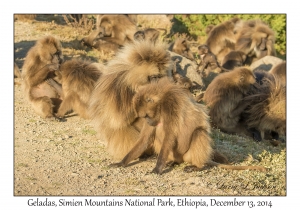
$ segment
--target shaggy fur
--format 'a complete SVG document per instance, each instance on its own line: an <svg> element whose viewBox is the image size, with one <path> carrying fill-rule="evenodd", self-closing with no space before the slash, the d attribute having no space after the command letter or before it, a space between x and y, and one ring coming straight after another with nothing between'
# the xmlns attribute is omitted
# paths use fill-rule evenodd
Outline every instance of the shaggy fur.
<svg viewBox="0 0 300 210"><path fill-rule="evenodd" d="M244 66L245 62L246 62L247 56L245 53L238 51L231 51L225 56L221 64L222 67L228 70L232 70L236 67L239 67Z"/></svg>
<svg viewBox="0 0 300 210"><path fill-rule="evenodd" d="M225 132L232 133L248 133L245 128L240 122L240 115L249 104L249 102L243 101L244 96L249 90L251 86L256 83L255 77L253 73L250 69L244 67L240 67L231 71L220 74L210 83L204 95L203 100L209 108L209 115L211 118L212 124L220 129Z"/></svg>
<svg viewBox="0 0 300 210"><path fill-rule="evenodd" d="M222 70L226 71L225 69L220 66L215 55L212 53L207 45L201 45L199 46L198 47L198 54L199 54L201 59L201 63L199 64L197 72L198 71L203 77L207 77L211 72L220 73L222 72Z"/></svg>
<svg viewBox="0 0 300 210"><path fill-rule="evenodd" d="M202 168L207 164L224 168L240 170L246 169L266 170L262 167L232 166L215 163L211 159L213 158L225 160L218 152L213 152L212 145L213 142L210 136L210 127L209 120L205 106L197 103L189 97L183 89L164 78L159 81L147 85L140 89L133 99L133 103L138 116L145 119L143 128L140 135L140 139L128 154L124 158L120 163L112 164L118 166L126 166L131 161L138 157L152 144L154 144L155 151L158 155L158 159L155 167L152 172L161 174L168 160L178 163L186 162L190 163L198 170Z"/></svg>
<svg viewBox="0 0 300 210"><path fill-rule="evenodd" d="M97 21L97 29L92 32L91 33L88 37L83 38L83 42L88 45L93 45L94 41L98 39L104 40L104 41L113 43L117 45L123 46L126 43L134 40L134 34L137 30L137 28L135 24L130 20L128 16L124 15L101 15Z"/></svg>
<svg viewBox="0 0 300 210"><path fill-rule="evenodd" d="M72 59L74 60L69 60L63 63L60 68L59 72L61 73L62 84L63 100L56 115L58 117L62 118L67 112L72 110L76 112L81 117L85 119L89 118L87 111L88 104L91 94L96 82L102 74L101 69L95 65L91 62L78 59Z"/></svg>
<svg viewBox="0 0 300 210"><path fill-rule="evenodd" d="M104 53L105 54L116 54L116 53L120 48L121 46L112 42L109 42L99 39L96 41L94 41L93 46L93 47L99 51Z"/></svg>
<svg viewBox="0 0 300 210"><path fill-rule="evenodd" d="M176 84L185 89L188 90L189 94L191 89L191 88L193 85L192 81L187 77L185 77L177 73L175 73L174 75L173 73L173 77L175 84Z"/></svg>
<svg viewBox="0 0 300 210"><path fill-rule="evenodd" d="M271 74L277 76L278 80L279 78L281 83L284 87L286 84L286 63L284 60L284 62L277 64L274 68L273 67L270 71Z"/></svg>
<svg viewBox="0 0 300 210"><path fill-rule="evenodd" d="M216 55L218 62L221 63L225 55L229 53L231 51L235 49L235 44L236 40L235 29L237 24L239 24L240 20L239 18L233 18L231 19L213 27L210 31L207 38L206 43L206 44L214 55Z"/></svg>
<svg viewBox="0 0 300 210"><path fill-rule="evenodd" d="M103 137L107 142L107 148L114 158L121 158L128 153L138 138L140 127L138 123L137 117L132 104L132 99L136 91L139 87L148 83L154 77L171 76L171 61L169 53L166 50L166 46L162 43L154 43L147 41L142 42L134 42L126 45L119 52L107 65L108 74L102 76L98 81L91 97L89 111L96 129Z"/></svg>
<svg viewBox="0 0 300 210"><path fill-rule="evenodd" d="M56 89L49 85L45 80L52 79L56 76L55 72L59 67L63 59L62 52L62 47L60 41L52 36L47 36L37 41L35 45L29 50L26 56L22 69L22 73L24 92L28 100L37 114L44 118L51 118L61 102L61 98Z"/></svg>
<svg viewBox="0 0 300 210"><path fill-rule="evenodd" d="M263 79L259 89L252 90L251 94L244 99L247 100L251 100L251 104L245 111L246 116L247 114L246 123L249 128L254 128L260 131L261 137L263 140L266 133L275 132L281 135L285 135L286 131L286 86L281 83L281 79L276 76L271 77L266 77Z"/></svg>
<svg viewBox="0 0 300 210"><path fill-rule="evenodd" d="M168 32L164 29L147 28L146 29L137 31L134 35L134 40L139 41L147 40L151 41L155 43L159 38L160 34L161 29L162 30L165 32L161 35L164 35Z"/></svg>
<svg viewBox="0 0 300 210"><path fill-rule="evenodd" d="M185 57L193 61L194 60L194 56L190 48L189 44L187 40L183 38L178 38L170 45L169 50Z"/></svg>
<svg viewBox="0 0 300 210"><path fill-rule="evenodd" d="M255 61L267 55L271 55L276 56L275 45L275 33L267 24L260 20L249 20L244 23L238 35L235 47L235 50L240 51L246 54L248 58L247 64L251 65L250 64Z"/></svg>

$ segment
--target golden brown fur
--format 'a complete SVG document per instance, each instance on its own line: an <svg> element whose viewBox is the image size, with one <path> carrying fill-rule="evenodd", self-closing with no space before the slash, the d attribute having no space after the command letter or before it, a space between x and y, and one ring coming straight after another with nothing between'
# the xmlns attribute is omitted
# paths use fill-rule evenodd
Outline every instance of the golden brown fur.
<svg viewBox="0 0 300 210"><path fill-rule="evenodd" d="M137 23L137 18L138 20L137 15L138 14L123 14L127 17L128 17L131 22L136 25ZM99 27L101 22L101 17L105 14L100 14L96 16L96 25L97 29Z"/></svg>
<svg viewBox="0 0 300 210"><path fill-rule="evenodd" d="M174 52L187 58L191 60L194 60L194 55L193 55L188 42L186 39L182 38L176 38L176 40L170 45L169 50Z"/></svg>
<svg viewBox="0 0 300 210"><path fill-rule="evenodd" d="M193 85L192 81L188 78L183 76L178 73L175 73L173 76L174 81L176 85L178 85L183 88L190 91L190 89Z"/></svg>
<svg viewBox="0 0 300 210"><path fill-rule="evenodd" d="M128 153L138 138L140 128L137 124L137 119L132 103L132 99L138 87L147 84L154 77L171 76L171 60L164 44L159 42L155 44L148 41L142 42L135 42L125 45L113 59L107 63L107 68L109 73L100 77L92 94L90 102L90 115L97 131L102 134L105 141L107 141L107 148L114 158L121 158Z"/></svg>
<svg viewBox="0 0 300 210"><path fill-rule="evenodd" d="M101 28L94 30L86 37L85 37L81 40L81 44L89 47L94 47L94 45L98 42L101 37L103 37L103 29Z"/></svg>
<svg viewBox="0 0 300 210"><path fill-rule="evenodd" d="M116 54L118 50L119 50L121 46L117 44L110 42L105 41L100 39L96 40L98 41L94 41L93 46L93 47L99 51L107 54L111 53Z"/></svg>
<svg viewBox="0 0 300 210"><path fill-rule="evenodd" d="M61 102L61 98L56 89L51 86L47 83L47 79L51 79L56 77L55 71L58 70L59 66L63 59L62 52L62 48L61 44L59 40L52 36L46 36L37 41L35 45L29 50L26 56L22 70L22 75L24 87L24 92L28 100L37 114L44 118L51 118Z"/></svg>
<svg viewBox="0 0 300 210"><path fill-rule="evenodd" d="M137 14L125 14L129 19L130 21L136 25L138 21L137 18L138 20Z"/></svg>
<svg viewBox="0 0 300 210"><path fill-rule="evenodd" d="M153 42L155 42L159 39L160 33L159 29L160 30L164 30L164 34L163 35L167 32L165 31L167 30L163 29L147 28L146 29L137 31L134 35L134 40L139 41L145 40L149 40Z"/></svg>
<svg viewBox="0 0 300 210"><path fill-rule="evenodd" d="M72 110L76 112L79 116L85 119L89 118L87 111L88 104L91 94L96 82L102 74L101 69L89 61L78 59L74 59L66 61L62 64L59 70L61 74L63 98L63 100L60 106L56 115L57 117L62 118L68 112Z"/></svg>
<svg viewBox="0 0 300 210"><path fill-rule="evenodd" d="M250 135L246 130L244 125L240 122L241 114L244 110L249 104L243 101L245 95L249 91L250 87L256 83L255 77L253 73L250 69L243 67L239 67L231 71L220 74L209 84L204 95L203 100L209 109L209 115L211 119L213 125L219 128L223 131L230 133L236 133Z"/></svg>
<svg viewBox="0 0 300 210"><path fill-rule="evenodd" d="M235 50L240 51L246 54L248 58L247 64L251 65L250 64L255 61L267 55L276 56L275 45L275 33L267 24L260 20L247 20L243 25L241 29L238 34L236 43Z"/></svg>
<svg viewBox="0 0 300 210"><path fill-rule="evenodd" d="M161 174L166 165L167 161L171 161L177 163L187 162L191 164L198 170L202 168L207 164L224 168L240 170L247 169L254 169L264 171L265 167L230 166L216 163L212 161L213 157L226 162L226 159L217 152L214 152L212 148L213 141L210 136L210 128L209 119L205 106L197 103L189 97L183 89L169 81L166 77L156 82L146 85L140 89L133 99L133 104L139 117L145 118L143 127L141 131L139 140L128 154L124 158L121 162L112 165L115 166L126 166L130 162L140 156L150 145L154 144L155 151L158 155L158 159L155 167L152 172Z"/></svg>
<svg viewBox="0 0 300 210"><path fill-rule="evenodd" d="M89 36L82 39L82 42L87 45L93 47L95 43L96 43L98 39L102 40L106 42L110 42L117 45L122 46L126 43L134 40L134 34L137 30L137 28L135 24L130 20L128 16L124 15L100 15L97 19L97 28L93 31L91 32Z"/></svg>
<svg viewBox="0 0 300 210"><path fill-rule="evenodd" d="M221 73L222 71L226 71L226 69L222 68L219 64L215 55L212 53L207 45L202 45L198 46L198 54L200 55L201 61L198 67L197 73L198 71L203 77L207 77L212 71L216 73Z"/></svg>
<svg viewBox="0 0 300 210"><path fill-rule="evenodd" d="M126 42L135 40L134 39L134 34L137 30L137 29L134 23L125 15L103 15L100 20L99 23L99 28L98 28L102 33L103 31L103 37L100 39L106 40L104 41L112 42L119 45L124 45Z"/></svg>
<svg viewBox="0 0 300 210"><path fill-rule="evenodd" d="M247 56L246 54L240 51L230 51L224 58L221 64L221 68L222 67L228 70L232 70L236 67L239 67L244 66L245 62L246 62Z"/></svg>
<svg viewBox="0 0 300 210"><path fill-rule="evenodd" d="M218 62L220 62L221 63L225 55L229 53L231 51L235 49L235 44L236 40L235 29L240 20L239 18L233 18L220 24L212 28L209 33L206 42L206 44L214 55L216 55Z"/></svg>
<svg viewBox="0 0 300 210"><path fill-rule="evenodd" d="M278 64L268 72L272 73L270 74L277 76L278 80L279 78L281 83L284 87L286 84L286 61L281 62L283 63Z"/></svg>
<svg viewBox="0 0 300 210"><path fill-rule="evenodd" d="M276 133L282 135L286 135L286 86L280 82L282 80L275 75L273 76L269 73L267 71L265 77L261 81L259 88L252 88L250 94L244 99L251 101L250 105L244 112L246 115L245 120L248 127L257 129L260 133L261 139L265 139L265 134L273 133L276 139L278 139Z"/></svg>
<svg viewBox="0 0 300 210"><path fill-rule="evenodd" d="M196 97L193 93L194 89L198 88L197 87L189 78L178 73L174 73L173 76L174 83L185 90L186 90L186 94L187 92L195 101L200 102L203 96L203 92L199 94Z"/></svg>

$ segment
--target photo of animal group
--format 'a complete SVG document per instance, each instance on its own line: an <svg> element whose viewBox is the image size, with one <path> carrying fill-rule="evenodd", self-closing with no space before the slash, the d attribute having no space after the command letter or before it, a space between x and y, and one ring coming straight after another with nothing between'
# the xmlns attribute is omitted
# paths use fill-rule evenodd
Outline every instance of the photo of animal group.
<svg viewBox="0 0 300 210"><path fill-rule="evenodd" d="M240 195L286 195L286 73L285 44L277 36L285 36L285 28L276 30L263 18L267 15L196 15L88 14L38 15L14 14L15 30L14 84L15 94L15 130L14 195ZM24 25L28 26L34 23L35 31L50 29L47 33L33 33L30 41L22 40L21 32ZM43 165L59 159L59 165L68 159L68 153L76 154L76 159L60 167L53 165L43 169ZM198 35L191 30L183 31L178 27L192 22L201 29L202 35ZM32 117L17 117L24 97L24 104ZM154 189L151 183L155 179L170 186ZM78 137L76 131L88 128L94 134ZM285 15L270 15L275 20L285 23ZM23 156L27 153L33 154L34 160ZM61 152L50 147L64 147ZM58 126L62 131L54 130L50 126ZM58 33L64 29L70 30L65 34ZM30 143L37 149L23 146ZM28 184L34 186L34 191L29 190ZM119 181L116 177L122 176L124 181ZM34 175L36 170L41 171L39 175ZM85 123L81 129L78 123ZM43 127L43 132L35 132ZM55 135L47 137L52 131ZM92 161L96 155L98 161ZM24 136L27 141L22 143Z"/></svg>

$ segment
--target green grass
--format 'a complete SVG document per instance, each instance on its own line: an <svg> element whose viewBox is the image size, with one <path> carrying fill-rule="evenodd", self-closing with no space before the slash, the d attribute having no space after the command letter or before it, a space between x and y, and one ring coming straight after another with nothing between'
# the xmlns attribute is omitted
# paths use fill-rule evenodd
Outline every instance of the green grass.
<svg viewBox="0 0 300 210"><path fill-rule="evenodd" d="M15 166L20 167L28 167L28 164L23 163L19 163Z"/></svg>
<svg viewBox="0 0 300 210"><path fill-rule="evenodd" d="M91 136L93 136L97 134L97 132L93 129L85 128L83 129L82 130L83 134L93 135Z"/></svg>
<svg viewBox="0 0 300 210"><path fill-rule="evenodd" d="M38 121L34 119L29 119L30 124L31 123L34 123Z"/></svg>
<svg viewBox="0 0 300 210"><path fill-rule="evenodd" d="M27 176L26 179L32 181L36 181L38 179L36 178Z"/></svg>

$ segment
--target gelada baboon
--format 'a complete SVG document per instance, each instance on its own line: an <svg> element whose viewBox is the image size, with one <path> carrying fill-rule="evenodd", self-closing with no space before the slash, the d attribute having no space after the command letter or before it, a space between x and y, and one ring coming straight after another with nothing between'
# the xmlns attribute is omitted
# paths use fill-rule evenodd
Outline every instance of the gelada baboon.
<svg viewBox="0 0 300 210"><path fill-rule="evenodd" d="M177 73L173 75L173 78L176 85L178 85L183 88L190 91L190 89L193 85L192 81L187 77L181 75Z"/></svg>
<svg viewBox="0 0 300 210"><path fill-rule="evenodd" d="M197 72L201 74L202 74L203 77L207 77L208 76L210 72L214 71L216 73L220 73L224 71L227 71L227 69L221 67L218 62L216 56L212 53L207 45L202 45L198 46L198 54L200 55L201 63L199 64Z"/></svg>
<svg viewBox="0 0 300 210"><path fill-rule="evenodd" d="M169 50L185 57L193 61L194 60L194 56L191 50L188 42L185 38L176 38L176 40L169 46Z"/></svg>
<svg viewBox="0 0 300 210"><path fill-rule="evenodd" d="M102 36L103 38L103 29L101 28L94 30L86 37L85 37L81 40L81 44L89 47L93 47L97 42L98 41L99 41Z"/></svg>
<svg viewBox="0 0 300 210"><path fill-rule="evenodd" d="M134 35L134 40L139 41L145 40L149 40L153 42L156 42L158 39L160 35L160 32L161 30L165 32L161 35L165 35L167 33L166 29L162 29L158 28L157 29L153 28L145 28L147 29L137 31Z"/></svg>
<svg viewBox="0 0 300 210"><path fill-rule="evenodd" d="M134 23L136 25L137 23L137 18L138 20L137 15L138 14L123 14L128 17L130 21ZM98 14L96 17L96 27L98 28L100 26L100 22L101 18L104 14Z"/></svg>
<svg viewBox="0 0 300 210"><path fill-rule="evenodd" d="M138 21L137 18L138 20L137 15L138 14L126 14L126 15L129 19L130 21L136 25Z"/></svg>
<svg viewBox="0 0 300 210"><path fill-rule="evenodd" d="M63 60L62 51L62 46L59 40L52 36L46 36L37 41L33 47L29 50L26 56L22 70L22 75L24 87L24 92L28 100L37 114L44 118L52 118L54 117L53 113L57 110L61 101L61 97L55 88L48 84L47 80L50 79L51 80L56 76L55 71L59 69L59 67Z"/></svg>
<svg viewBox="0 0 300 210"><path fill-rule="evenodd" d="M221 63L225 55L229 53L231 51L235 49L236 37L236 31L237 26L241 20L238 18L233 18L213 27L209 33L206 42L206 44L214 55L216 55L218 62Z"/></svg>
<svg viewBox="0 0 300 210"><path fill-rule="evenodd" d="M224 58L221 64L221 67L226 69L228 70L232 70L236 67L239 67L244 66L245 62L246 62L247 56L246 54L240 51L230 51Z"/></svg>
<svg viewBox="0 0 300 210"><path fill-rule="evenodd" d="M93 46L93 43L99 39L103 40L107 42L111 42L115 44L123 46L126 43L134 40L134 34L137 30L137 28L135 24L125 15L101 15L97 20L97 28L93 31L91 32L89 36L82 39L82 42L87 45L92 46Z"/></svg>
<svg viewBox="0 0 300 210"><path fill-rule="evenodd" d="M189 78L178 73L174 73L173 76L174 83L185 90L186 90L186 94L187 92L195 101L200 102L203 96L203 92L202 91L196 95L194 92L194 90L198 88L197 85L192 82Z"/></svg>
<svg viewBox="0 0 300 210"><path fill-rule="evenodd" d="M78 114L81 117L85 119L89 119L87 112L88 103L93 89L96 82L102 74L101 69L90 61L78 59L73 59L65 62L60 66L59 73L61 74L62 90L63 100L57 112L56 117L63 118L66 113L72 110Z"/></svg>
<svg viewBox="0 0 300 210"><path fill-rule="evenodd" d="M212 147L213 141L210 136L210 126L206 108L203 104L198 104L189 97L183 89L169 81L166 77L156 82L141 87L133 99L133 104L138 116L145 119L139 138L139 139L129 153L124 157L122 161L110 166L126 166L130 162L140 156L149 146L153 144L158 157L156 165L152 172L154 173L161 174L167 163L167 161L171 161L175 163L189 162L194 166L185 168L187 171L194 170L199 170L207 164L213 166L217 166L222 168L239 170L252 169L265 171L265 168L261 166L234 166L221 164L211 161L214 154Z"/></svg>
<svg viewBox="0 0 300 210"><path fill-rule="evenodd" d="M192 81L193 85L193 90L200 89L204 88L203 80L201 76L196 72L197 68L197 64L196 62L177 54L177 53L171 51L167 51L170 53L172 61L173 61L173 76L175 72L176 73L188 78Z"/></svg>
<svg viewBox="0 0 300 210"><path fill-rule="evenodd" d="M281 82L281 84L285 86L286 84L286 61L282 61L284 62L278 64L268 72L271 73L273 75L277 76L278 80L279 78Z"/></svg>
<svg viewBox="0 0 300 210"><path fill-rule="evenodd" d="M263 82L260 84L259 88L254 88L249 96L246 96L245 99L251 101L251 103L244 112L247 116L245 120L248 127L257 129L260 133L261 140L266 139L264 134L271 134L272 139L268 139L270 140L274 139L278 140L280 135L286 135L286 86L281 83L281 79L276 76L267 77L263 78Z"/></svg>
<svg viewBox="0 0 300 210"><path fill-rule="evenodd" d="M247 63L249 66L253 62L265 56L269 55L276 56L275 43L275 33L267 24L260 20L249 20L245 22L242 27L240 31L239 31L235 47L235 50L240 51L244 53L248 56Z"/></svg>
<svg viewBox="0 0 300 210"><path fill-rule="evenodd" d="M89 112L96 129L98 133L103 135L103 139L107 142L107 148L111 155L116 159L124 157L130 150L138 138L140 128L139 123L132 104L132 99L138 87L148 83L153 79L165 76L171 77L171 59L164 43L157 42L156 45L148 40L143 42L133 42L125 45L113 59L109 61L106 67L108 73L101 76L96 85L90 100Z"/></svg>
<svg viewBox="0 0 300 210"><path fill-rule="evenodd" d="M93 44L93 48L94 48L101 52L106 53L106 54L111 53L115 54L120 48L121 46L117 44L110 42L105 41L100 39L96 40L94 40Z"/></svg>
<svg viewBox="0 0 300 210"><path fill-rule="evenodd" d="M203 93L197 94L197 97L195 94L195 90L197 90L199 88L197 83L196 82L192 82L191 79L186 76L184 76L181 74L177 72L177 68L176 66L178 62L179 64L179 59L176 59L174 62L174 68L173 66L172 76L175 84L179 86L185 90L186 90L187 94L189 94L192 98L198 102L200 101L203 96Z"/></svg>
<svg viewBox="0 0 300 210"><path fill-rule="evenodd" d="M209 115L211 119L213 126L219 128L221 131L234 134L244 134L253 137L251 133L247 130L244 124L240 121L242 113L250 103L243 100L245 96L253 85L256 85L255 75L253 73L249 68L243 67L238 67L234 69L234 70L220 74L209 84L204 95L203 100L209 109Z"/></svg>
<svg viewBox="0 0 300 210"><path fill-rule="evenodd" d="M134 34L137 30L137 28L135 24L125 15L103 15L100 20L98 30L103 33L103 37L100 38L106 41L111 42L112 42L119 45L124 45L126 42L135 40L134 39Z"/></svg>
<svg viewBox="0 0 300 210"><path fill-rule="evenodd" d="M199 46L198 47L198 53L200 56L200 60L201 60L197 67L197 73L200 74L202 79L205 86L206 88L216 76L221 73L224 72L228 71L228 70L220 66L215 55L211 52L210 51L207 45L201 45Z"/></svg>
<svg viewBox="0 0 300 210"><path fill-rule="evenodd" d="M256 80L256 85L252 86L251 87L245 96L244 101L248 101L249 102L249 106L242 112L241 116L242 120L248 129L248 130L252 132L254 141L262 141L262 138L261 133L257 128L253 127L249 127L245 122L249 117L250 113L247 110L252 106L250 105L255 103L259 103L261 98L266 98L266 94L264 93L269 93L270 91L270 87L269 82L270 80L274 81L274 76L268 72L264 70L254 70L253 72L255 76Z"/></svg>

